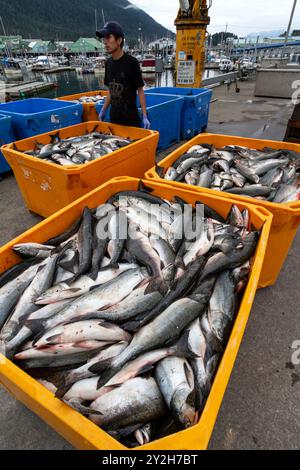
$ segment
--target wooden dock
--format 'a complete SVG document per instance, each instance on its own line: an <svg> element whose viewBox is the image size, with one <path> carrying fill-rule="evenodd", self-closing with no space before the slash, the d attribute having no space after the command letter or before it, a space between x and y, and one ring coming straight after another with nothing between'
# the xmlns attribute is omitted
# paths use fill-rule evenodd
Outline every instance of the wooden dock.
<svg viewBox="0 0 300 470"><path fill-rule="evenodd" d="M205 70L219 70L219 64L214 63L208 64L210 63L206 63L205 66Z"/></svg>
<svg viewBox="0 0 300 470"><path fill-rule="evenodd" d="M75 71L76 69L75 67L69 66L62 66L64 67L60 67L48 69L43 70L43 73L48 74L57 73L67 71Z"/></svg>
<svg viewBox="0 0 300 470"><path fill-rule="evenodd" d="M6 99L11 100L22 98L26 98L32 96L37 95L42 92L55 88L57 85L53 82L33 81L28 82L22 82L18 84L6 84L5 89L1 90L6 93Z"/></svg>

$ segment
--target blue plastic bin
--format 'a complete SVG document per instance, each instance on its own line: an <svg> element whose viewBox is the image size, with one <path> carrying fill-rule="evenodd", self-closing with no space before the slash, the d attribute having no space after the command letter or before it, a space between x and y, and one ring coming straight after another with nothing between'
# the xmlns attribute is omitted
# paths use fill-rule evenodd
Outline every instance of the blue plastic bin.
<svg viewBox="0 0 300 470"><path fill-rule="evenodd" d="M152 88L145 90L146 94L158 93L166 95L179 96L184 98L184 103L181 118L181 129L180 138L183 140L189 139L206 130L208 123L210 104L212 94L211 90L203 88L188 88L166 87L160 87L156 88Z"/></svg>
<svg viewBox="0 0 300 470"><path fill-rule="evenodd" d="M16 140L12 130L12 120L10 116L2 115L0 115L0 146L13 142ZM0 151L0 174L4 173L10 170L10 166L9 165L4 157Z"/></svg>
<svg viewBox="0 0 300 470"><path fill-rule="evenodd" d="M170 96L159 94L152 94L148 93L146 97L147 112L149 120L151 124L151 130L157 130L160 134L157 150L161 151L180 141L180 129L182 108L184 104L183 98L176 96ZM97 104L96 109L99 115L102 108L103 104ZM137 104L141 113L140 103L137 97ZM105 121L109 121L109 108ZM141 126L142 124L142 113L141 115Z"/></svg>
<svg viewBox="0 0 300 470"><path fill-rule="evenodd" d="M17 140L23 139L48 132L58 129L82 123L83 105L66 101L61 101L43 98L29 98L31 99L22 100L0 104L0 114L11 115L13 130Z"/></svg>

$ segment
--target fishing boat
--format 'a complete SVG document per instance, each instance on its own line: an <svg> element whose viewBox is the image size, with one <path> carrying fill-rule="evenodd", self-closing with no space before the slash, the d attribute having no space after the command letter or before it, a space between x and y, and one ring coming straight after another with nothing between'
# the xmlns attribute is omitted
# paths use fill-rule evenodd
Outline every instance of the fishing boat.
<svg viewBox="0 0 300 470"><path fill-rule="evenodd" d="M22 79L24 75L28 70L26 64L23 59L9 58L5 58L2 62L4 75L8 80L17 79Z"/></svg>
<svg viewBox="0 0 300 470"><path fill-rule="evenodd" d="M156 69L156 59L155 55L149 54L145 54L143 59L141 63L141 66L142 72L147 73L155 73Z"/></svg>
<svg viewBox="0 0 300 470"><path fill-rule="evenodd" d="M102 57L98 57L94 58L93 64L94 68L94 73L97 75L103 75L101 74L105 73L105 65L106 59L103 55Z"/></svg>
<svg viewBox="0 0 300 470"><path fill-rule="evenodd" d="M50 56L45 55L43 56L39 56L34 60L32 70L35 71L41 71L53 68L57 68L59 65L58 61Z"/></svg>
<svg viewBox="0 0 300 470"><path fill-rule="evenodd" d="M233 62L229 59L222 59L220 62L219 68L221 72L230 72L235 70L235 66Z"/></svg>

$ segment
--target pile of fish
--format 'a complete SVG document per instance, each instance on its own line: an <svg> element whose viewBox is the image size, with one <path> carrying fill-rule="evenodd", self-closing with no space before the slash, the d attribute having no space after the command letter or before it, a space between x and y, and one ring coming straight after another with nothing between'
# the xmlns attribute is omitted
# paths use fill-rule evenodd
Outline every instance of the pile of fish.
<svg viewBox="0 0 300 470"><path fill-rule="evenodd" d="M231 145L218 149L209 144L194 145L167 169L166 174L162 167L157 166L157 172L159 176L167 180L182 182L192 185L226 192L237 195L247 196L274 203L286 203L300 199L300 154L290 150L275 150L271 148L265 148L261 151L245 147Z"/></svg>
<svg viewBox="0 0 300 470"><path fill-rule="evenodd" d="M104 102L105 99L106 98L100 95L96 95L94 96L83 96L78 99L74 100L71 101L74 101L76 103L84 103L86 104L93 103L97 104L102 101Z"/></svg>
<svg viewBox="0 0 300 470"><path fill-rule="evenodd" d="M17 144L14 144L14 149L31 156L36 157L45 161L58 164L63 166L78 165L84 164L95 160L122 148L132 143L131 139L95 131L99 126L97 125L94 132L80 136L73 137L61 140L59 132L51 136L51 142L48 144L42 144L38 142L35 142L35 149L25 151L18 148Z"/></svg>
<svg viewBox="0 0 300 470"><path fill-rule="evenodd" d="M28 243L16 245L13 249L24 260L0 275L0 343L3 353L74 409L89 417L96 424L128 447L138 446L194 425L198 422L210 391L215 373L225 347L249 277L251 260L256 248L260 233L252 229L248 209L241 212L234 204L226 220L211 208L197 202L193 208L177 197L171 202L154 195L141 183L137 191L124 191L116 194L96 209L85 208L82 215L66 232L42 244ZM125 227L127 236L122 236Z"/></svg>

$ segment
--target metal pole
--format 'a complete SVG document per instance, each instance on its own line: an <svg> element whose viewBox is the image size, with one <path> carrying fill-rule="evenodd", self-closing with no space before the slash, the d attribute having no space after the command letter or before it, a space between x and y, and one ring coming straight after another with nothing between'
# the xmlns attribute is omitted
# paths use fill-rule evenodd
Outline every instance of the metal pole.
<svg viewBox="0 0 300 470"><path fill-rule="evenodd" d="M0 19L1 23L5 38L5 46L6 52L9 58L12 56L12 55L6 40L7 39L7 35L6 32L2 18L2 16L0 16Z"/></svg>
<svg viewBox="0 0 300 470"><path fill-rule="evenodd" d="M95 22L96 32L98 30L97 19L97 7L95 10Z"/></svg>
<svg viewBox="0 0 300 470"><path fill-rule="evenodd" d="M295 11L297 3L297 0L294 0L294 2L291 13L289 21L288 28L286 34L284 47L282 52L282 56L283 58L286 50L286 49L289 36L292 24Z"/></svg>
<svg viewBox="0 0 300 470"><path fill-rule="evenodd" d="M259 36L257 36L256 44L255 49L255 60L257 63L258 59L258 52L257 52L258 50Z"/></svg>

